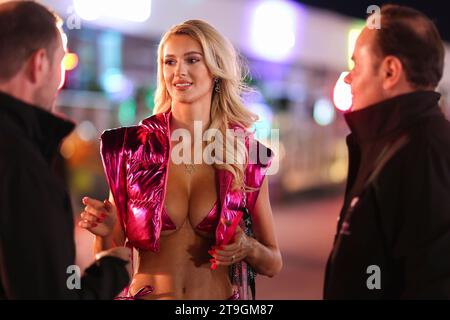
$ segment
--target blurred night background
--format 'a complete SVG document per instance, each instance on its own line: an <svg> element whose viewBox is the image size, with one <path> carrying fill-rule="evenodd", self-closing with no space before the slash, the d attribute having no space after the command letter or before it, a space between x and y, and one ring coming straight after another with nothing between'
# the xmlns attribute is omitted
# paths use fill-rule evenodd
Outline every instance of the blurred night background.
<svg viewBox="0 0 450 320"><path fill-rule="evenodd" d="M260 93L248 99L247 107L259 115L260 120L255 127L258 139L271 146L270 129L279 129L280 144L276 151L279 162L278 174L270 176L270 192L277 234L284 260L284 268L278 276L272 279L257 277L257 299L321 299L325 263L331 247L342 198L347 168L347 154L345 140L348 130L341 113L349 107L346 88L337 82L342 72L351 69L349 60L356 37L364 25L368 6L383 4L363 1L315 1L251 0L128 0L124 1L82 0L40 0L63 18L70 53L66 58L66 80L58 100L59 110L77 122L77 128L63 144L60 152L66 161L66 175L76 219L82 209L81 198L85 196L103 199L109 196L99 153L99 136L105 129L136 124L153 113L153 101L156 82L156 51L161 35L173 25L188 19L203 19L213 25L232 42L246 60L251 74L251 85ZM450 50L450 27L443 2L421 1L390 1L412 6L428 14L436 23L446 43L447 55L444 76L438 91L442 93L441 106L446 114L450 116L450 68L448 63ZM76 228L77 262L83 269L94 259L92 251L92 237L88 232Z"/></svg>

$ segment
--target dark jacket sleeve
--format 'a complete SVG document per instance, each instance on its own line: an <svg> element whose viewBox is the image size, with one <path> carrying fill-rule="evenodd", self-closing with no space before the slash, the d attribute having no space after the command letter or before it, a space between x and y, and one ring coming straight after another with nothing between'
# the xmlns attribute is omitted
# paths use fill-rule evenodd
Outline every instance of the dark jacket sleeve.
<svg viewBox="0 0 450 320"><path fill-rule="evenodd" d="M103 257L86 269L85 273L81 280L81 289L77 292L79 298L84 300L91 299L110 300L117 296L128 283L129 281L129 276L125 266L126 266L127 262L118 258L112 257Z"/></svg>
<svg viewBox="0 0 450 320"><path fill-rule="evenodd" d="M0 175L2 179L0 186L0 284L3 288L3 293L7 299L111 299L117 295L128 282L129 278L122 260L115 258L103 258L87 269L81 280L81 289L69 289L68 280L71 275L69 267L75 264L75 253L73 219L68 197L53 177L46 173L34 163L18 160L7 164L4 158L0 160Z"/></svg>

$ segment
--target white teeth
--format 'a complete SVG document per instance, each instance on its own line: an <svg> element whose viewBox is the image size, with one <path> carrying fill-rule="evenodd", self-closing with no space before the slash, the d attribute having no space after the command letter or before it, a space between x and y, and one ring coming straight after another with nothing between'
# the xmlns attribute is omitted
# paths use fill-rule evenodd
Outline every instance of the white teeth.
<svg viewBox="0 0 450 320"><path fill-rule="evenodd" d="M181 84L175 84L176 87L184 87L189 86L192 84L190 83L183 83Z"/></svg>

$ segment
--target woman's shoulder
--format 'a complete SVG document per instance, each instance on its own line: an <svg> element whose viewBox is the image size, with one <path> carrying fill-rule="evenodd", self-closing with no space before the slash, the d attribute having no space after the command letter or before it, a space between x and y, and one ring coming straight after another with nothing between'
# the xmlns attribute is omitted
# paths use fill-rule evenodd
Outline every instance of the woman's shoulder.
<svg viewBox="0 0 450 320"><path fill-rule="evenodd" d="M114 128L108 129L104 131L103 132L100 137L100 139L103 143L107 142L111 142L121 138L122 137L124 137L126 130L130 127L117 127L119 128Z"/></svg>
<svg viewBox="0 0 450 320"><path fill-rule="evenodd" d="M119 127L105 130L102 134L100 139L104 143L113 142L117 143L119 141L124 142L125 139L134 138L138 138L145 133L146 134L156 131L166 130L166 123L165 114L160 113L151 116L141 121L138 125L130 126Z"/></svg>
<svg viewBox="0 0 450 320"><path fill-rule="evenodd" d="M166 114L160 114L156 114L143 120L137 125L133 126L121 127L105 130L102 134L100 139L101 141L101 147L102 153L113 153L125 150L131 151L139 149L144 144L148 144L150 140L152 146L161 146L167 143L165 138L168 132Z"/></svg>

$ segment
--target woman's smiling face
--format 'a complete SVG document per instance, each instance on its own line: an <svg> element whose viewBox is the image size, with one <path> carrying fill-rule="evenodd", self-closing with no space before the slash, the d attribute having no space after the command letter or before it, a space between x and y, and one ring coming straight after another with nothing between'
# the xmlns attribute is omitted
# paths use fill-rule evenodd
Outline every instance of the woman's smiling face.
<svg viewBox="0 0 450 320"><path fill-rule="evenodd" d="M204 100L206 104L211 102L212 92L214 85L213 78L206 64L202 48L199 42L187 35L173 35L167 40L163 50L163 74L166 87L173 102L188 104L200 102Z"/></svg>

